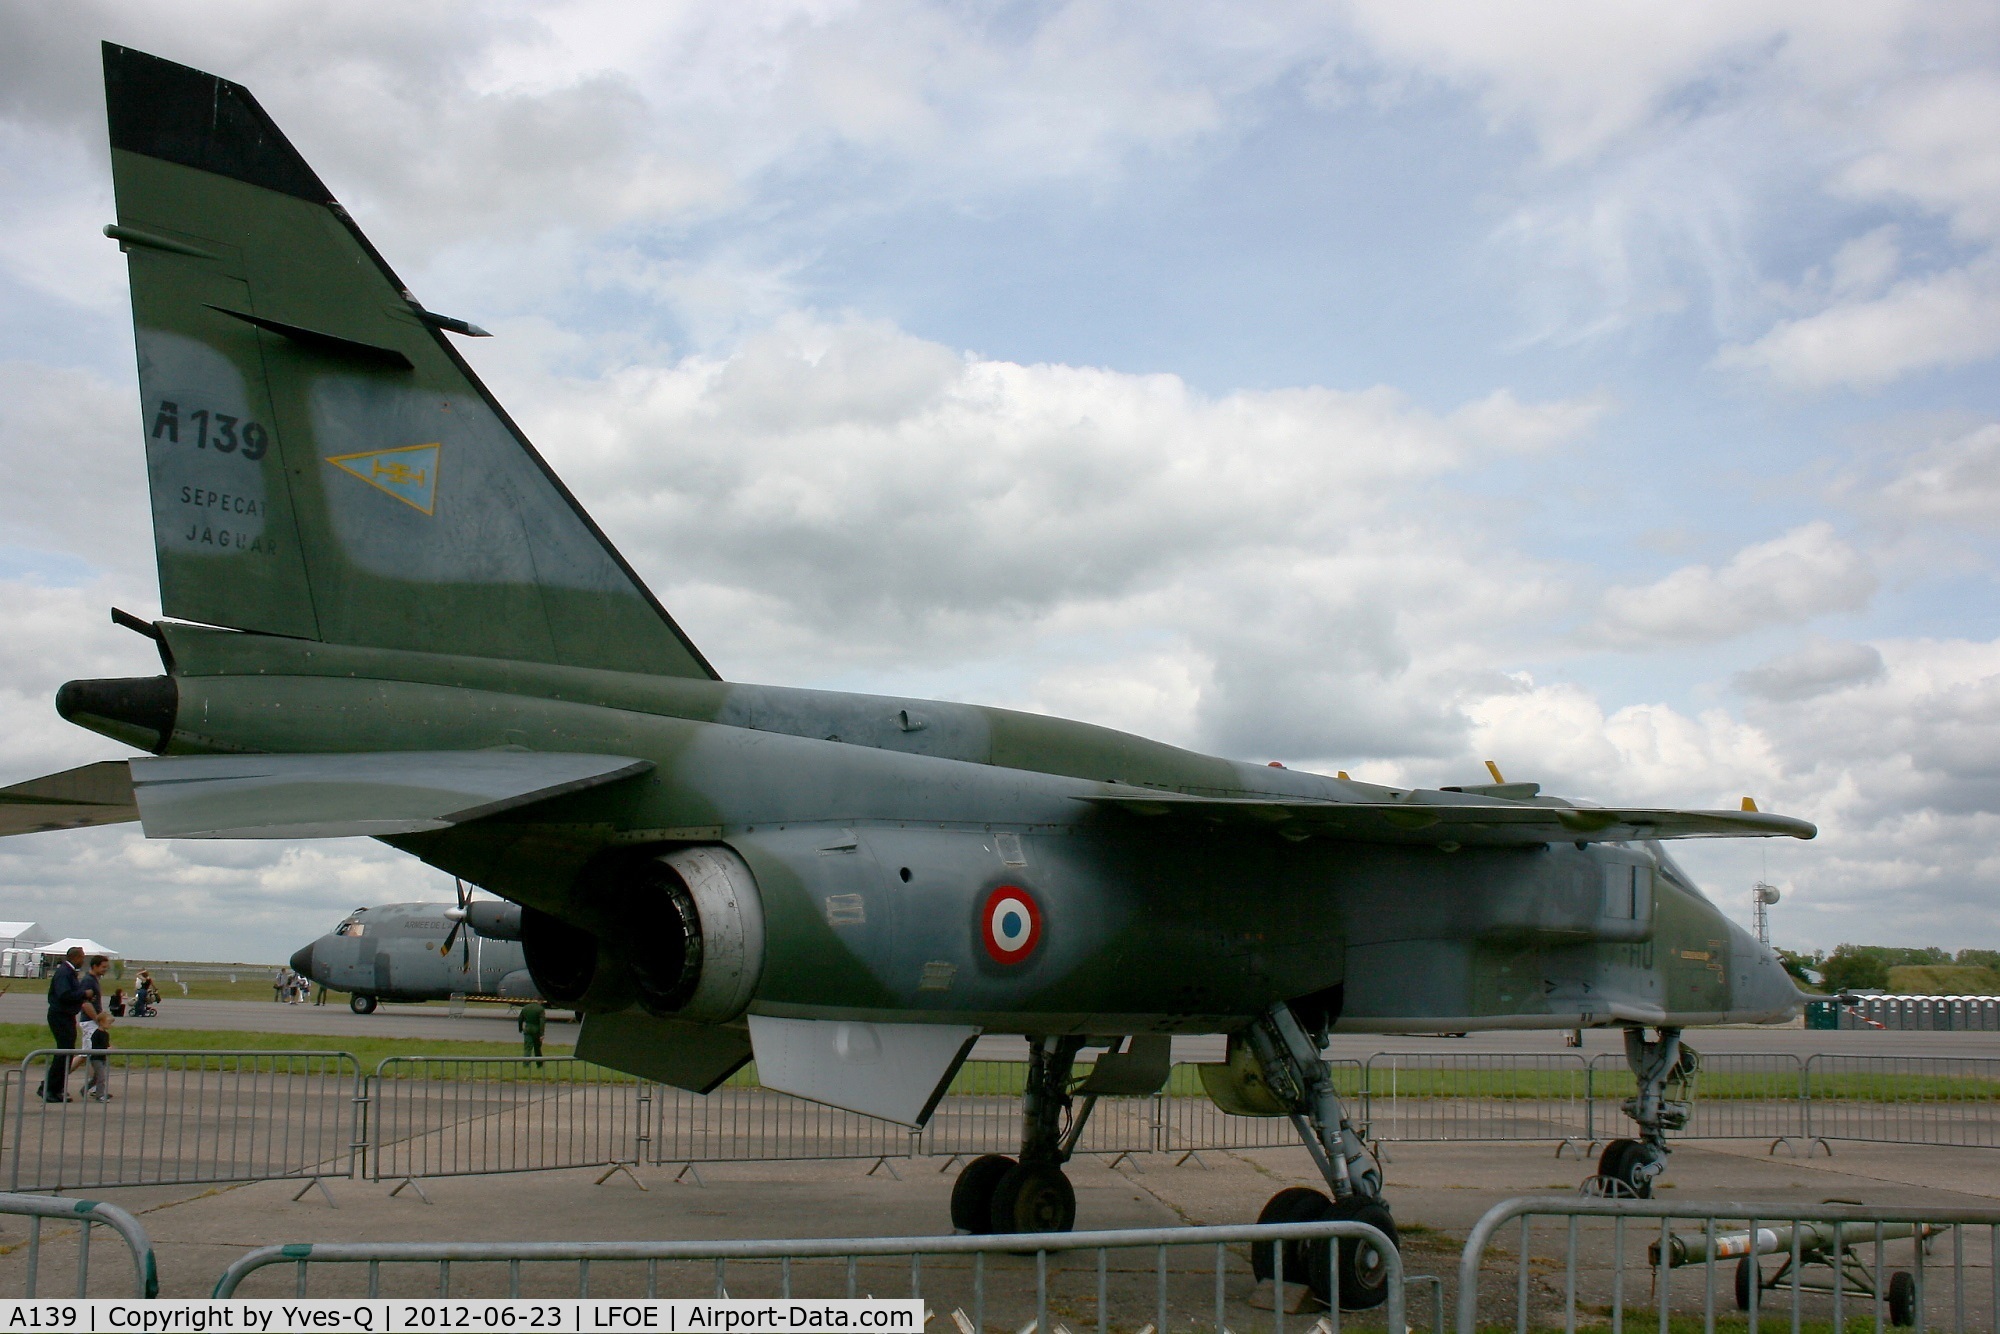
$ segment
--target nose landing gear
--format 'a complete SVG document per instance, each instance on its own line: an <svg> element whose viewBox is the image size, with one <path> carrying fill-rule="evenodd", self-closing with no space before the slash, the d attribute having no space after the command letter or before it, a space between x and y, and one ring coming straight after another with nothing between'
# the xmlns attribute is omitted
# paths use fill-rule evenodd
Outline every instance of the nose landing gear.
<svg viewBox="0 0 2000 1334"><path fill-rule="evenodd" d="M1648 1041L1643 1028L1625 1028L1626 1056L1637 1082L1636 1095L1623 1103L1623 1111L1637 1124L1640 1137L1611 1140L1600 1156L1597 1174L1584 1182L1585 1193L1627 1198L1651 1198L1654 1182L1665 1170L1669 1153L1665 1133L1685 1128L1692 1111L1692 1085L1700 1064L1697 1052L1683 1044L1680 1028L1659 1028L1656 1039Z"/></svg>
<svg viewBox="0 0 2000 1334"><path fill-rule="evenodd" d="M1354 1220L1376 1227L1394 1245L1400 1244L1391 1212L1381 1197L1382 1176L1345 1114L1326 1062L1320 1057L1325 1034L1309 1035L1289 1004L1280 1003L1258 1018L1247 1033L1268 1089L1285 1108L1332 1194L1295 1186L1276 1194L1259 1214L1258 1223L1290 1223L1327 1220ZM1332 1246L1325 1240L1281 1243L1285 1282L1303 1282L1320 1302L1332 1302L1336 1291L1341 1309L1360 1310L1378 1306L1388 1297L1388 1265L1374 1243L1352 1237ZM1252 1248L1253 1275L1261 1281L1276 1277L1279 1247L1260 1245Z"/></svg>

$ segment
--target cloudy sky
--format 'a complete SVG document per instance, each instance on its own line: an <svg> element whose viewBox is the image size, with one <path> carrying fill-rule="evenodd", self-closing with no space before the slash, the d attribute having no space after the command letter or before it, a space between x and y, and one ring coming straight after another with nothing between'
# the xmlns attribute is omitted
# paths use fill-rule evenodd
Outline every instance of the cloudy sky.
<svg viewBox="0 0 2000 1334"><path fill-rule="evenodd" d="M1734 807L1743 795L1822 825L1816 843L1682 845L1687 866L1739 918L1759 874L1783 886L1778 943L2000 944L2000 7L1948 0L1451 3L998 3L206 3L0 2L0 606L0 772L13 779L120 752L54 717L50 696L64 678L155 671L150 645L107 624L109 605L156 614L123 262L99 230L112 215L96 44L110 38L247 83L427 304L496 331L464 350L726 678L972 699L1084 718L1231 756L1417 784L1480 781L1484 758L1551 791L1609 802ZM0 912L156 956L277 959L356 904L449 895L448 881L372 844L155 844L103 829L0 846Z"/></svg>

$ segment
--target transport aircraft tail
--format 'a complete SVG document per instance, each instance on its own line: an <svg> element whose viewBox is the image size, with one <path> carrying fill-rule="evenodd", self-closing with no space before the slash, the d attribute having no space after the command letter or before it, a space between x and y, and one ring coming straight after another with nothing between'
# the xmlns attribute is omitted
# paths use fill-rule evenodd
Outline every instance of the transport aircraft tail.
<svg viewBox="0 0 2000 1334"><path fill-rule="evenodd" d="M693 677L717 675L478 380L445 335L482 332L422 308L247 90L209 74L108 43L103 50L117 212L110 234L128 256L161 598L167 617L334 644L451 653Z"/></svg>

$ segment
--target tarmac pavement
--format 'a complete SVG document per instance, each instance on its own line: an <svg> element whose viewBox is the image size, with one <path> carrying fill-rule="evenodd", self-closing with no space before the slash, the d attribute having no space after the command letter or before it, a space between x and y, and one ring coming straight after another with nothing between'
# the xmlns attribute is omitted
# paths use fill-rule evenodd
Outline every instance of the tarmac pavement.
<svg viewBox="0 0 2000 1334"><path fill-rule="evenodd" d="M642 1167L595 1185L601 1168L423 1181L429 1204L408 1188L392 1198L391 1183L338 1180L293 1202L298 1183L116 1189L91 1194L136 1212L156 1243L165 1295L203 1296L231 1259L270 1242L589 1240L917 1236L947 1233L954 1169L936 1158L895 1160L893 1174L858 1161L703 1165L699 1183L674 1183L672 1168ZM1679 1201L1912 1203L2000 1209L2000 1151L1839 1144L1833 1157L1794 1158L1749 1141L1684 1143L1677 1147L1660 1197ZM1570 1194L1591 1166L1573 1156L1555 1157L1549 1143L1395 1145L1386 1173L1409 1272L1450 1276L1469 1227L1493 1204L1519 1194ZM1303 1150L1208 1151L1179 1166L1169 1154L1072 1163L1080 1228L1124 1228L1252 1221L1269 1196L1289 1185L1319 1185ZM1015 1330L1032 1314L1032 1261L999 1260L988 1275L988 1326ZM1199 1314L1212 1286L1206 1257L1176 1252L1175 1303ZM25 1265L23 1220L0 1219L0 1292L19 1293ZM963 1273L940 1261L924 1271L940 1317L971 1301ZM70 1290L74 1249L50 1231L42 1244L43 1292ZM1150 1309L1151 1252L1112 1263L1114 1298L1123 1282L1141 1311ZM106 1233L94 1245L92 1290L110 1292L123 1281L125 1256ZM459 1264L451 1271L454 1295L504 1294L504 1269ZM1967 1239L1975 1315L1990 1308L1987 1238L1976 1233ZM435 1295L435 1266L384 1270L385 1294ZM662 1271L662 1291L683 1296L709 1292L714 1273L706 1263ZM590 1273L593 1296L637 1292L643 1277L633 1268L599 1264ZM530 1295L575 1295L574 1266L544 1266L526 1272ZM900 1296L907 1288L905 1261L864 1266L861 1290ZM311 1291L319 1296L359 1294L361 1273L315 1269ZM246 1284L244 1295L292 1296L295 1274L283 1265ZM796 1266L796 1290L838 1291L838 1265L812 1272ZM776 1273L737 1268L730 1291L743 1296L774 1287ZM1067 1277L1073 1328L1084 1329L1088 1273ZM1233 1259L1228 1278L1232 1308L1247 1298L1252 1280ZM1263 1328L1248 1312L1231 1315L1232 1329ZM1502 1299L1512 1292L1511 1278L1488 1282ZM1412 1322L1427 1325L1429 1313L1412 1306Z"/></svg>

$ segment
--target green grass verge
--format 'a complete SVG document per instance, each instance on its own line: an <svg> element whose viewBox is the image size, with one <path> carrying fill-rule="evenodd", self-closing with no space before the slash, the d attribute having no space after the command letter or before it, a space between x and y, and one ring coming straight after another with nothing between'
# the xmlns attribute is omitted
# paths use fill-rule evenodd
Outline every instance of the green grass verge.
<svg viewBox="0 0 2000 1334"><path fill-rule="evenodd" d="M519 1050L513 1043L169 1028L149 1020L119 1024L114 1030L114 1045L122 1050L269 1051L351 1052L370 1074L387 1057L477 1058L514 1056ZM1583 1098L1586 1085L1582 1071L1503 1071L1402 1067L1376 1070L1373 1097L1379 1103L1391 1098L1556 1101ZM2000 1080L1865 1072L1841 1072L1813 1077L1812 1097L1819 1101L1976 1103L2000 1101ZM1798 1096L1795 1076L1715 1072L1699 1077L1698 1102L1775 1101ZM1018 1097L1026 1082L1026 1062L968 1061L953 1078L949 1093L966 1096ZM17 1064L27 1052L49 1045L49 1032L41 1025L0 1024L0 1063ZM1172 1097L1204 1097L1197 1066L1175 1065L1165 1092ZM1594 1096L1611 1102L1631 1095L1633 1082L1627 1072L1598 1072ZM476 1065L440 1064L423 1072L427 1078L462 1079L483 1077ZM1353 1067L1336 1067L1336 1086L1343 1097L1355 1098L1359 1092ZM750 1088L759 1086L753 1062L731 1076L724 1087ZM573 1044L550 1041L545 1050L549 1056L570 1055ZM606 1070L599 1077L622 1082L630 1077ZM575 1031L561 1024L551 1028L551 1037Z"/></svg>
<svg viewBox="0 0 2000 1334"><path fill-rule="evenodd" d="M516 1055L518 1048L505 1043L477 1041L447 1041L260 1032L197 1030L152 1027L152 1021L136 1021L113 1026L114 1050L272 1051L322 1051L351 1053L370 1074L381 1060L391 1056L486 1057ZM30 1051L50 1046L49 1029L40 1025L0 1024L0 1063L17 1064ZM549 1056L571 1054L570 1044L548 1043L544 1049Z"/></svg>

